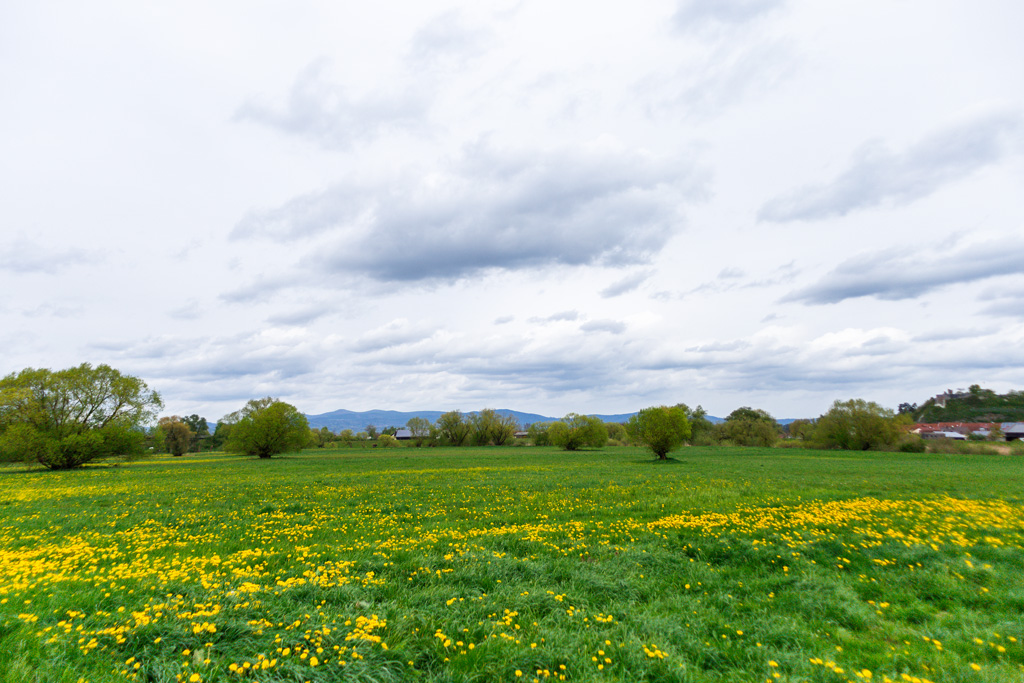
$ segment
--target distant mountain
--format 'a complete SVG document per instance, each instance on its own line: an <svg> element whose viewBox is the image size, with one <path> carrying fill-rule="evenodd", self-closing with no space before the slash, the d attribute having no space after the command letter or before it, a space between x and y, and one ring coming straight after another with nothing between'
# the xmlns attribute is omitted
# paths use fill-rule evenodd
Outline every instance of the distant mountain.
<svg viewBox="0 0 1024 683"><path fill-rule="evenodd" d="M306 415L311 428L318 429L325 427L336 433L348 428L356 432L362 431L371 424L379 429L392 426L403 428L412 417L421 417L432 423L446 411L432 410L406 411L380 410L369 410L360 412L341 409L317 415ZM555 417L507 409L495 409L500 415L514 415L521 425L527 425L538 422L548 422L560 420L562 416ZM600 414L594 415L605 422L625 422L636 413L625 414ZM707 416L712 423L723 422L722 418ZM474 415L476 410L465 414Z"/></svg>

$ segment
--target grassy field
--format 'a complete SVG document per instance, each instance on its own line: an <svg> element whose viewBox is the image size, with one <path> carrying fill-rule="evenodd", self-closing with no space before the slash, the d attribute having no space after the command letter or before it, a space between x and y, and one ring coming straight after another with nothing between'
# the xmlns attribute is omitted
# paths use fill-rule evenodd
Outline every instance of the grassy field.
<svg viewBox="0 0 1024 683"><path fill-rule="evenodd" d="M1024 681L1024 462L1020 457L837 453L788 449L684 449L666 464L630 447L572 454L538 448L408 450L308 452L265 460L219 455L190 456L60 473L0 468L0 680L9 681L628 681Z"/></svg>

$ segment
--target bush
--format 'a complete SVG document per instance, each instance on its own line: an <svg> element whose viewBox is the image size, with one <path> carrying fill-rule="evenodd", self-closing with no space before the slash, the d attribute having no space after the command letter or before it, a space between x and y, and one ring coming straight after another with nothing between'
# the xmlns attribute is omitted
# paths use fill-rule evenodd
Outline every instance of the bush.
<svg viewBox="0 0 1024 683"><path fill-rule="evenodd" d="M909 437L900 442L898 448L899 452L910 453L926 453L927 447L923 439L917 436L912 437Z"/></svg>
<svg viewBox="0 0 1024 683"><path fill-rule="evenodd" d="M556 445L566 450L574 451L586 446L598 448L604 447L608 440L607 428L599 418L571 413L560 421L552 424L547 431L547 435L552 445Z"/></svg>

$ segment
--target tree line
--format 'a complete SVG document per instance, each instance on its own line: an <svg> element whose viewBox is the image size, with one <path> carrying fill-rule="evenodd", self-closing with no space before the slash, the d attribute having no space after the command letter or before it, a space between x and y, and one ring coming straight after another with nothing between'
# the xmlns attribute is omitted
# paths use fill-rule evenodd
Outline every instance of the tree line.
<svg viewBox="0 0 1024 683"><path fill-rule="evenodd" d="M295 406L270 397L249 400L242 408L221 418L211 434L207 420L197 415L157 417L163 406L162 398L141 379L125 375L106 365L85 364L59 371L28 368L0 379L0 461L36 461L50 469L67 469L112 456L135 456L147 451L180 454L202 450L223 450L268 458L279 453L334 444L368 444L379 447L397 446L397 426L381 429L368 424L364 431L311 429L305 416ZM784 438L799 445L820 448L924 451L921 439L906 432L912 418L861 399L836 401L827 412L814 420L797 420L783 427L766 411L745 406L735 410L723 421L714 425L700 405L693 409L682 403L642 409L625 424L604 422L594 416L572 413L557 421L533 423L524 431L514 416L487 409L468 415L456 410L443 413L434 423L416 416L406 423L413 446L506 446L523 436L530 445L559 447L569 451L615 445L647 446L658 459L684 444L774 447Z"/></svg>

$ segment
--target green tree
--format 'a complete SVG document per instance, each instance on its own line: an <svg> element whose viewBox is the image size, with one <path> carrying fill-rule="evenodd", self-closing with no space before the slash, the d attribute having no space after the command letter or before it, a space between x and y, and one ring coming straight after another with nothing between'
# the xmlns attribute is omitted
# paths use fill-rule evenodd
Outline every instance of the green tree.
<svg viewBox="0 0 1024 683"><path fill-rule="evenodd" d="M903 434L901 425L910 423L910 417L905 414L898 417L890 409L884 408L878 404L860 399L852 399L844 402L837 400L825 414L817 419L812 439L822 447L850 450L862 450L891 448L899 442Z"/></svg>
<svg viewBox="0 0 1024 683"><path fill-rule="evenodd" d="M325 448L334 439L334 435L327 426L323 426L319 430L311 429L310 436L310 442L314 444L317 448Z"/></svg>
<svg viewBox="0 0 1024 683"><path fill-rule="evenodd" d="M747 407L742 407L733 411L717 429L720 439L741 446L756 446L769 447L774 445L780 437L780 427L773 417L764 410Z"/></svg>
<svg viewBox="0 0 1024 683"><path fill-rule="evenodd" d="M691 427L685 409L679 406L671 407L659 406L642 409L628 421L626 427L631 439L650 448L659 460L667 460L667 453L683 444L691 435Z"/></svg>
<svg viewBox="0 0 1024 683"><path fill-rule="evenodd" d="M501 446L511 442L518 427L518 422L513 415L503 415L492 409L485 408L472 416L471 421L471 434L473 442L477 445L490 445Z"/></svg>
<svg viewBox="0 0 1024 683"><path fill-rule="evenodd" d="M570 413L559 421L552 424L548 431L548 436L551 443L566 450L574 451L587 446L597 448L607 446L608 436L607 428L599 418L574 413Z"/></svg>
<svg viewBox="0 0 1024 683"><path fill-rule="evenodd" d="M398 442L396 437L392 434L388 432L382 432L378 437L377 442L378 447L386 448L395 447Z"/></svg>
<svg viewBox="0 0 1024 683"><path fill-rule="evenodd" d="M192 441L193 432L187 423L177 415L168 417L162 417L158 422L158 428L162 435L165 448L174 456L178 457L187 452Z"/></svg>
<svg viewBox="0 0 1024 683"><path fill-rule="evenodd" d="M426 418L418 417L412 417L407 421L406 426L410 433L411 437L417 446L421 446L431 435L431 423Z"/></svg>
<svg viewBox="0 0 1024 683"><path fill-rule="evenodd" d="M192 435L188 450L195 452L202 450L202 444L211 437L207 420L197 414L193 414L180 419L190 428Z"/></svg>
<svg viewBox="0 0 1024 683"><path fill-rule="evenodd" d="M804 419L796 419L788 425L788 430L790 437L805 440L810 440L813 436L815 426L813 421Z"/></svg>
<svg viewBox="0 0 1024 683"><path fill-rule="evenodd" d="M465 418L461 411L455 410L441 414L435 422L435 429L441 440L445 443L452 446L462 446L468 439L472 430L472 426Z"/></svg>
<svg viewBox="0 0 1024 683"><path fill-rule="evenodd" d="M376 439L378 435L378 431L376 426L372 424L368 424L365 428L365 432L370 440Z"/></svg>
<svg viewBox="0 0 1024 683"><path fill-rule="evenodd" d="M36 460L50 469L68 469L80 466L95 459L115 455L132 455L141 452L146 437L142 426L155 420L157 410L163 405L159 395L138 378L123 374L110 366L85 364L58 371L28 368L0 379L0 457ZM10 435L8 431L19 425Z"/></svg>
<svg viewBox="0 0 1024 683"><path fill-rule="evenodd" d="M681 408L685 413L690 425L691 433L687 440L694 445L711 445L714 441L714 424L706 418L707 413L699 404L696 409L691 409L684 403L680 403L675 406Z"/></svg>
<svg viewBox="0 0 1024 683"><path fill-rule="evenodd" d="M309 426L306 417L292 405L267 396L266 398L250 400L242 409L224 417L221 422L231 424L230 435L226 446L228 450L237 451L263 458L269 458L276 454L299 450L309 443Z"/></svg>
<svg viewBox="0 0 1024 683"><path fill-rule="evenodd" d="M550 439L549 432L552 422L537 422L531 424L528 429L528 437L534 446L547 446L551 444Z"/></svg>

